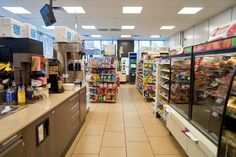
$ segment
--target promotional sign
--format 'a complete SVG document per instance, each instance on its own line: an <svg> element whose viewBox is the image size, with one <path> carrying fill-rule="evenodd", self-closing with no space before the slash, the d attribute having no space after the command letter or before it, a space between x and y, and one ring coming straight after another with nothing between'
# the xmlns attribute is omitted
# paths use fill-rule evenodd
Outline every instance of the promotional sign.
<svg viewBox="0 0 236 157"><path fill-rule="evenodd" d="M235 36L236 36L236 20L235 20L231 22L220 26L214 29L210 36L208 41L212 41L221 39L230 37Z"/></svg>

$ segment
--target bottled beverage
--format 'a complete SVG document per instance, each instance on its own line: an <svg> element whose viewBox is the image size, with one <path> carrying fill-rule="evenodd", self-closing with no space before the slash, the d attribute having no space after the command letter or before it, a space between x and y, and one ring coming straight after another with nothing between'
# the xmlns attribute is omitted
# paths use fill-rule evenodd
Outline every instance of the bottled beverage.
<svg viewBox="0 0 236 157"><path fill-rule="evenodd" d="M9 88L8 87L6 96L7 104L8 105L14 105L16 100L15 92L14 91L12 87L10 85Z"/></svg>
<svg viewBox="0 0 236 157"><path fill-rule="evenodd" d="M17 95L18 99L18 105L26 105L26 100L25 87L22 82L21 84L20 82L20 85L18 87L18 91Z"/></svg>
<svg viewBox="0 0 236 157"><path fill-rule="evenodd" d="M58 74L57 79L58 93L62 93L64 91L63 87L62 83L63 85L63 81L61 76L59 75Z"/></svg>
<svg viewBox="0 0 236 157"><path fill-rule="evenodd" d="M27 103L32 103L33 99L33 88L30 82L27 88L26 93Z"/></svg>

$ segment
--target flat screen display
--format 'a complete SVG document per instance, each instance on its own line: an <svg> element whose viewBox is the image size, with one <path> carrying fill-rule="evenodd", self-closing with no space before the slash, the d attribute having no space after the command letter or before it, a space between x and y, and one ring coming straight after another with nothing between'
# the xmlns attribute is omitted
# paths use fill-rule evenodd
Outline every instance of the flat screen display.
<svg viewBox="0 0 236 157"><path fill-rule="evenodd" d="M55 23L56 23L56 21L55 17L53 13L52 7L50 5L46 4L42 7L44 8L41 8L40 12L45 24L45 26L49 26Z"/></svg>

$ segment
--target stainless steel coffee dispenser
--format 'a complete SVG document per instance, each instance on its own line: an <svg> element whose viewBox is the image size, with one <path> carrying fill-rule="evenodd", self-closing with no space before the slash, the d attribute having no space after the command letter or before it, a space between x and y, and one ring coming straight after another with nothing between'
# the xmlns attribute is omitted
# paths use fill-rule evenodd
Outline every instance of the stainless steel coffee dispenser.
<svg viewBox="0 0 236 157"><path fill-rule="evenodd" d="M54 43L54 54L53 58L59 60L59 61L61 64L61 70L65 76L65 81L66 83L70 83L76 81L83 81L83 77L82 62L82 56L80 46L81 48L80 43L76 42L69 42L71 43L63 42L58 42Z"/></svg>

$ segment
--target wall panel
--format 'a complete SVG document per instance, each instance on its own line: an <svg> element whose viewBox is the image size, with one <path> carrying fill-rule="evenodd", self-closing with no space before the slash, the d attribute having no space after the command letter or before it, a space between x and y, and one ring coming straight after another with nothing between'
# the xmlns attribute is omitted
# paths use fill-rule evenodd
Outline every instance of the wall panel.
<svg viewBox="0 0 236 157"><path fill-rule="evenodd" d="M193 35L194 37L193 30L194 30L193 27L185 31L184 32L184 47L191 46L193 45Z"/></svg>
<svg viewBox="0 0 236 157"><path fill-rule="evenodd" d="M194 45L206 42L208 41L209 35L208 37L209 31L209 21L207 20L199 24L194 27L194 34L193 32L194 36L194 41L193 43Z"/></svg>

